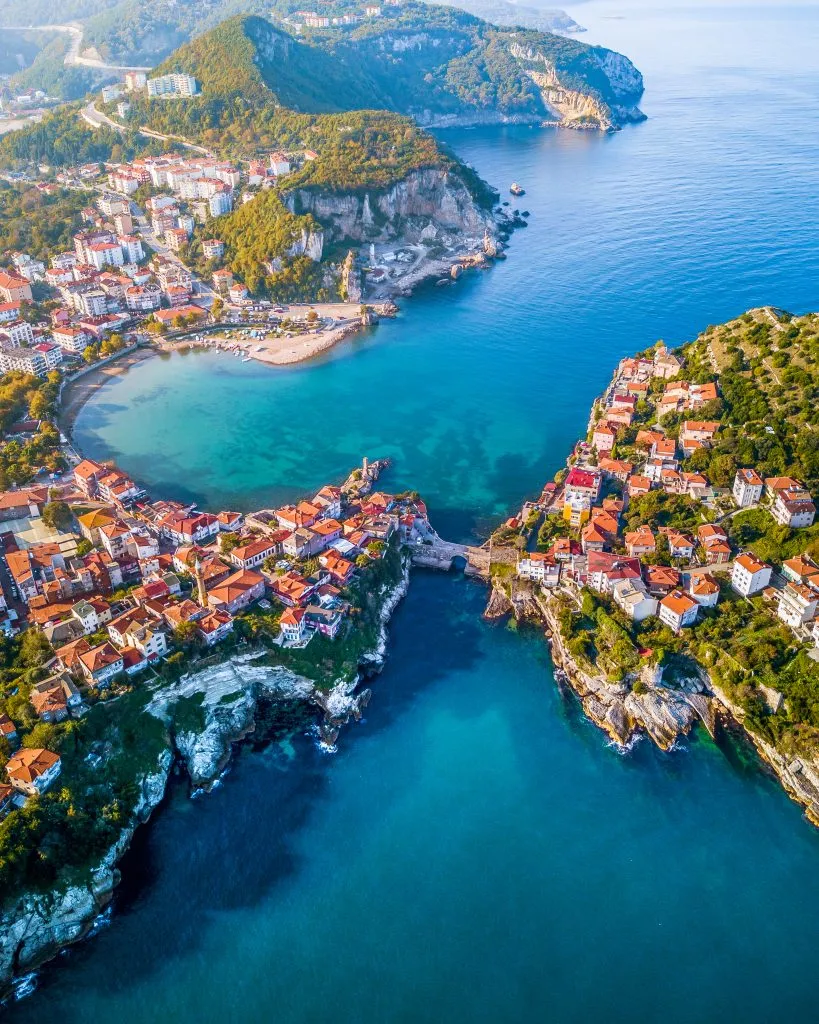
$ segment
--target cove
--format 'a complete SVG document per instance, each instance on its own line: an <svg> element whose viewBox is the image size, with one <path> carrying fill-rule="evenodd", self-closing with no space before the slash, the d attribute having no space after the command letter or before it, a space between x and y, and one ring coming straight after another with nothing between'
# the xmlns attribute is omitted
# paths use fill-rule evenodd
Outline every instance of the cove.
<svg viewBox="0 0 819 1024"><path fill-rule="evenodd" d="M367 1021L810 1020L816 1016L814 974L819 914L819 836L743 750L698 734L667 755L642 742L622 756L559 694L541 638L481 623L484 592L460 577L418 572L391 626L390 657L362 725L343 733L336 756L321 755L309 735L263 751L244 750L219 791L192 803L181 784L126 857L112 925L43 971L39 992L6 1013L11 1022L87 1022ZM205 507L250 507L337 478L365 452L397 459L385 486L419 488L440 531L453 539L480 532L558 468L618 358L660 337L675 343L754 304L773 303L797 312L818 307L816 110L819 15L815 6L593 1L569 11L598 40L629 53L647 77L646 124L611 137L514 129L447 132L448 140L498 186L521 180L533 224L515 236L508 261L453 288L429 290L405 303L401 318L314 364L280 372L207 355L148 361L105 390L81 413L75 437L89 455L115 458L158 494L195 494Z"/></svg>
<svg viewBox="0 0 819 1024"><path fill-rule="evenodd" d="M520 128L447 131L443 137L507 198L510 181L522 181L528 192L518 203L531 212L530 227L514 234L508 260L445 289L429 288L402 303L402 315L312 363L280 370L244 363L225 355L195 354L145 362L108 387L80 413L73 435L88 457L111 458L153 491L198 500L203 508L250 508L293 497L341 477L365 454L396 459L390 486L420 490L440 533L455 541L483 532L551 477L586 424L591 399L604 388L618 359L661 338L676 344L755 305L774 304L798 313L819 307L819 252L815 244L819 174L814 137L818 72L812 47L819 35L817 8L758 7L742 4L711 11L705 2L659 13L647 2L629 6L591 3L579 7L592 36L630 53L647 78L646 123L613 135Z"/></svg>

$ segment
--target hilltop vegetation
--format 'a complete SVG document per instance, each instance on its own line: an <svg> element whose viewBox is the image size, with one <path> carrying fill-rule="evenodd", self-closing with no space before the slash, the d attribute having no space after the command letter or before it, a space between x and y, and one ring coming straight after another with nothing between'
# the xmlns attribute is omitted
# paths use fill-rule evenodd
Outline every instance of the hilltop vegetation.
<svg viewBox="0 0 819 1024"><path fill-rule="evenodd" d="M93 130L79 118L77 106L64 105L44 117L42 121L19 130L0 136L0 166L16 168L21 166L45 164L60 167L96 162L129 160L139 155L153 154L158 155L173 147L155 140L147 139L132 131L121 132L105 127Z"/></svg>
<svg viewBox="0 0 819 1024"><path fill-rule="evenodd" d="M739 466L756 466L763 476L794 475L813 491L819 490L819 316L812 314L800 317L755 310L723 325L709 327L698 339L683 348L688 379L704 381L714 379L714 365L719 370L720 407L712 412L723 411L724 425L711 448L695 452L688 461L692 469L703 472L718 486L730 486Z"/></svg>
<svg viewBox="0 0 819 1024"><path fill-rule="evenodd" d="M20 189L0 181L0 253L19 251L28 253L37 259L46 260L53 252L72 248L73 235L81 226L81 211L87 204L87 197L80 193L63 190L50 195L41 192L35 188Z"/></svg>

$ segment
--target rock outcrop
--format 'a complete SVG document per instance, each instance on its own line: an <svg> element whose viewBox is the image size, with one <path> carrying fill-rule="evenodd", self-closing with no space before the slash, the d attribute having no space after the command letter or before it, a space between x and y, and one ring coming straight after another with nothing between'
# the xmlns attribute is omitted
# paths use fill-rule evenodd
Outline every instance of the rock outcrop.
<svg viewBox="0 0 819 1024"><path fill-rule="evenodd" d="M540 595L535 593L525 602L512 600L513 606L528 618L537 617L547 628L557 681L568 686L579 696L585 714L618 745L626 746L640 734L645 734L661 749L668 750L700 720L714 733L714 714L711 699L700 680L690 680L679 686L665 686L660 668L646 667L640 675L637 688L626 681L614 683L601 674L590 672L572 656L561 634L555 599L549 594Z"/></svg>
<svg viewBox="0 0 819 1024"><path fill-rule="evenodd" d="M92 929L94 922L110 901L119 879L118 862L130 843L136 828L147 819L163 798L173 757L169 748L160 756L155 772L145 776L139 781L139 796L130 820L117 841L90 873L86 885L74 884L49 893L26 893L0 914L0 998L14 980L54 956L62 948L82 938Z"/></svg>
<svg viewBox="0 0 819 1024"><path fill-rule="evenodd" d="M230 758L232 745L255 731L257 706L260 699L315 701L316 689L313 682L282 667L254 664L262 652L239 656L206 669L183 676L175 685L161 689L146 709L171 727L173 706L180 700L196 700L201 708L202 727L174 732L174 745L186 768L194 787L207 788L216 780Z"/></svg>
<svg viewBox="0 0 819 1024"><path fill-rule="evenodd" d="M536 49L519 43L512 43L510 53L525 66L528 75L538 88L549 117L558 125L574 128L591 128L611 132L625 124L645 120L645 116L637 105L643 92L643 77L626 57L612 51L595 48L592 52L607 85L608 99L597 89L579 89L567 83L567 79L543 53Z"/></svg>
<svg viewBox="0 0 819 1024"><path fill-rule="evenodd" d="M496 232L496 223L491 213L481 208L457 173L441 168L426 168L412 172L399 182L382 191L368 190L361 192L338 193L308 189L298 189L286 195L285 202L291 212L299 214L310 213L320 222L330 238L335 241L418 243L429 239L429 228L433 230L435 240L443 244L481 244L485 232Z"/></svg>

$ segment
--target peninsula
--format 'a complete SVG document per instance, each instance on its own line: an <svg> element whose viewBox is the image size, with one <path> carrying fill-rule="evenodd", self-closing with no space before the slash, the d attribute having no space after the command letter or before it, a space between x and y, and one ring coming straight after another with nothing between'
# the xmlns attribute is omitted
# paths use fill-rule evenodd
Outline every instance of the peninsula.
<svg viewBox="0 0 819 1024"><path fill-rule="evenodd" d="M537 501L528 502L493 535L493 545L502 551L517 550L515 559L493 557L490 617L510 612L545 628L560 679L579 695L585 713L618 744L627 745L642 733L667 750L699 720L713 734L720 720L742 729L813 823L819 824L819 614L819 529L813 497L819 484L816 395L819 316L798 317L765 307L704 333L673 353L661 344L621 363L604 395L593 406L587 433Z"/></svg>

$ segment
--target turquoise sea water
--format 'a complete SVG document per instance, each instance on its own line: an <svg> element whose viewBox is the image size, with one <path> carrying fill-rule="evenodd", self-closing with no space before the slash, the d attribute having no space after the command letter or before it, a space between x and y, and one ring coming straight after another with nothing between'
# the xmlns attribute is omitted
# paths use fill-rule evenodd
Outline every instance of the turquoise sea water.
<svg viewBox="0 0 819 1024"><path fill-rule="evenodd" d="M181 783L126 858L112 925L43 971L39 993L7 1013L12 1022L319 1022L685 1020L804 1021L816 1019L815 968L819 914L819 834L743 752L697 734L670 755L642 743L624 756L611 748L554 686L546 649L537 637L482 624L483 590L455 576L419 573L392 624L390 656L363 724L343 732L337 755L320 755L309 737L297 737L291 749L244 750L219 791L191 803ZM429 499L435 523L453 538L483 529L556 470L618 358L661 336L674 343L753 304L772 303L798 311L819 307L817 112L819 20L818 6L592 1L569 11L599 41L628 53L646 74L648 123L610 137L513 129L449 132L450 142L498 186L523 181L532 225L515 236L507 263L446 290L434 289L405 303L401 318L308 367L277 372L215 355L146 362L107 390L79 418L76 437L88 453L114 457L158 493L193 494L209 507L245 507L308 490L347 469L363 453L396 457L385 486L415 486Z"/></svg>

